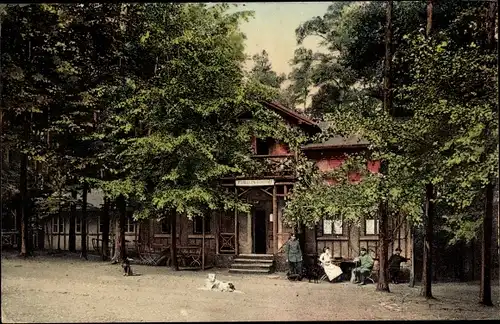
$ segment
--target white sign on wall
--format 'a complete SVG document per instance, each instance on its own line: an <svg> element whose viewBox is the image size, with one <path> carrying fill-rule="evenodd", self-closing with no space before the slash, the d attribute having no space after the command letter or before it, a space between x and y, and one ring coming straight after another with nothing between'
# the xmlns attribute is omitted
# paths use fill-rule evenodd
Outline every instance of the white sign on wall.
<svg viewBox="0 0 500 324"><path fill-rule="evenodd" d="M323 234L325 235L329 235L334 234L339 235L343 234L342 225L343 227L342 220L323 220Z"/></svg>
<svg viewBox="0 0 500 324"><path fill-rule="evenodd" d="M335 220L333 223L333 230L334 234L338 234L339 235L343 234L343 227L342 220Z"/></svg>
<svg viewBox="0 0 500 324"><path fill-rule="evenodd" d="M274 184L274 179L260 179L258 180L236 180L236 186L240 187L244 187L263 186L273 186Z"/></svg>
<svg viewBox="0 0 500 324"><path fill-rule="evenodd" d="M368 235L374 235L378 233L378 221L374 219L366 219L366 229L365 233Z"/></svg>
<svg viewBox="0 0 500 324"><path fill-rule="evenodd" d="M323 234L327 235L332 234L332 220L323 220Z"/></svg>

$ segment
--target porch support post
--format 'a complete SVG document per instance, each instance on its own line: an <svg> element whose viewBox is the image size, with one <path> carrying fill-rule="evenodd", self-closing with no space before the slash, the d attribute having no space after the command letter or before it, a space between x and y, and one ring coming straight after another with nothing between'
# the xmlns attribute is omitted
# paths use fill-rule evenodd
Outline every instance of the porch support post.
<svg viewBox="0 0 500 324"><path fill-rule="evenodd" d="M216 234L215 232L216 238L215 236L216 250L216 255L220 254L219 253L219 249L220 229L220 211L216 211L215 214Z"/></svg>
<svg viewBox="0 0 500 324"><path fill-rule="evenodd" d="M235 232L235 255L238 255L238 213L236 208L234 212ZM239 198L238 197L237 187L235 185L235 199Z"/></svg>
<svg viewBox="0 0 500 324"><path fill-rule="evenodd" d="M273 254L277 254L278 250L277 232L278 228L277 224L278 220L277 207L277 187L275 184L273 187L273 207L272 205L273 211L273 227L272 225L273 233Z"/></svg>
<svg viewBox="0 0 500 324"><path fill-rule="evenodd" d="M201 264L202 270L205 270L205 227L206 215L204 215L202 221L202 266Z"/></svg>

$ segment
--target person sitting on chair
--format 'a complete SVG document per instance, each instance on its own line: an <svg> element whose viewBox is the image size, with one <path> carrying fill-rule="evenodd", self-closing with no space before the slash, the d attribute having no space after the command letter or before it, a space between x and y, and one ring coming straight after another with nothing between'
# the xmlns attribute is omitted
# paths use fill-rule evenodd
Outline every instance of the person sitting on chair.
<svg viewBox="0 0 500 324"><path fill-rule="evenodd" d="M320 255L319 260L330 282L331 281L332 281L339 277L342 273L342 272L341 268L333 264L331 260L332 259L329 247L325 247L322 254Z"/></svg>
<svg viewBox="0 0 500 324"><path fill-rule="evenodd" d="M374 265L374 262L371 256L367 252L366 248L360 248L360 256L354 259L357 264L359 261L359 266L355 267L352 271L351 280L352 283L358 283L361 285L365 285L365 279L370 276L372 270Z"/></svg>
<svg viewBox="0 0 500 324"><path fill-rule="evenodd" d="M395 253L389 258L389 269L390 279L392 283L397 284L398 284L399 280L399 276L401 272L400 269L400 263L405 262L409 259L400 256L401 250L400 248L396 248Z"/></svg>

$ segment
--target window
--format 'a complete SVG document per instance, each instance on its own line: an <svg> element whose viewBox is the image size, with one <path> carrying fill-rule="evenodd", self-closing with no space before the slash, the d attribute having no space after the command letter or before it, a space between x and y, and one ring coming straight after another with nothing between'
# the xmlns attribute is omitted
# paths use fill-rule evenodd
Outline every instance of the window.
<svg viewBox="0 0 500 324"><path fill-rule="evenodd" d="M342 220L325 220L327 219L323 220L323 234L326 235L342 235L343 233L343 224Z"/></svg>
<svg viewBox="0 0 500 324"><path fill-rule="evenodd" d="M65 229L64 224L65 226L64 220L60 217L58 217L53 219L53 230L52 228L53 233L64 233Z"/></svg>
<svg viewBox="0 0 500 324"><path fill-rule="evenodd" d="M170 219L166 218L165 218L161 220L161 233L164 234L171 234L171 228Z"/></svg>
<svg viewBox="0 0 500 324"><path fill-rule="evenodd" d="M76 227L75 225L76 229L76 233L81 233L81 219L78 214L75 221Z"/></svg>
<svg viewBox="0 0 500 324"><path fill-rule="evenodd" d="M193 230L194 234L202 234L203 232L203 219L205 222L205 234L211 232L210 225L210 217L208 216L203 217L199 216L195 216L193 220L194 222L193 226Z"/></svg>
<svg viewBox="0 0 500 324"><path fill-rule="evenodd" d="M365 222L365 235L378 235L379 233L379 223L378 219L366 219Z"/></svg>
<svg viewBox="0 0 500 324"><path fill-rule="evenodd" d="M126 224L125 231L128 233L135 233L135 228L136 224L135 223L132 219L128 218Z"/></svg>
<svg viewBox="0 0 500 324"><path fill-rule="evenodd" d="M261 139L257 138L256 141L256 155L269 155L270 150L269 139Z"/></svg>
<svg viewBox="0 0 500 324"><path fill-rule="evenodd" d="M101 222L101 218L99 216L98 220L99 224L99 233L102 233L103 231L105 222ZM109 228L108 229L109 231Z"/></svg>

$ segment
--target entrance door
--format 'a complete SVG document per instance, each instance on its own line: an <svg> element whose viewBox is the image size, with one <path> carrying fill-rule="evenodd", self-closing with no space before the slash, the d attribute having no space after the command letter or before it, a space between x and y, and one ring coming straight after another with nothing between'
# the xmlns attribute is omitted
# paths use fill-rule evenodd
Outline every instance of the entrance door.
<svg viewBox="0 0 500 324"><path fill-rule="evenodd" d="M253 230L254 234L253 237L254 253L259 254L265 254L267 246L266 233L266 214L264 210L258 209L254 211L253 224Z"/></svg>

